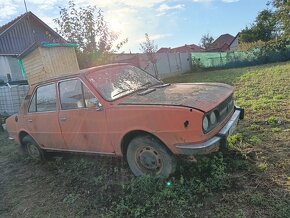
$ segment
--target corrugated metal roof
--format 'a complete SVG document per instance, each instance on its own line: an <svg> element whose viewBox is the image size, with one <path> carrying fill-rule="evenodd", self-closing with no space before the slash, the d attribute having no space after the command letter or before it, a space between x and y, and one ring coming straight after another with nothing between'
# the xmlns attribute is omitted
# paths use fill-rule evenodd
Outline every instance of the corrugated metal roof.
<svg viewBox="0 0 290 218"><path fill-rule="evenodd" d="M13 20L6 24L0 27L0 35L10 27L13 25L25 15L26 14L23 14L19 16Z"/></svg>
<svg viewBox="0 0 290 218"><path fill-rule="evenodd" d="M54 43L44 42L38 43L40 42L36 42L33 44L21 53L18 57L20 59L24 58L27 55L38 47L44 47L48 48L59 47L76 47L79 45L76 43Z"/></svg>
<svg viewBox="0 0 290 218"><path fill-rule="evenodd" d="M40 42L44 41L49 42L59 42L63 43L66 42L60 35L53 30L36 16L32 12L28 12L18 17L4 26L0 27L0 55L7 54L15 54L19 55L25 50L30 47L36 42Z"/></svg>

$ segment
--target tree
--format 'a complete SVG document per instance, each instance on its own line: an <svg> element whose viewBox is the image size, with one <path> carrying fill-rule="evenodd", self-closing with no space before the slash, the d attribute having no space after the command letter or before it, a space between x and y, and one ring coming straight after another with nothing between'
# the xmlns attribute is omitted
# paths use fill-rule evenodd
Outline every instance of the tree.
<svg viewBox="0 0 290 218"><path fill-rule="evenodd" d="M128 40L127 39L123 40L116 45L116 47L113 46L118 39L119 35L109 30L107 22L105 20L104 15L102 10L98 9L94 6L88 6L84 8L77 8L73 0L70 0L67 8L60 8L60 17L53 20L59 26L55 29L59 33L69 42L74 42L80 44L76 51L81 69L82 68L104 63L108 61L108 54L120 49Z"/></svg>
<svg viewBox="0 0 290 218"><path fill-rule="evenodd" d="M290 1L288 0L271 0L272 5L276 8L275 13L276 18L278 21L279 22L283 37L284 36L286 36L286 38L290 36Z"/></svg>
<svg viewBox="0 0 290 218"><path fill-rule="evenodd" d="M249 42L255 42L260 40L265 42L269 41L273 39L277 36L277 28L278 24L274 12L271 11L267 9L260 12L259 13L251 27L247 27L241 31L240 36L240 41L248 43Z"/></svg>
<svg viewBox="0 0 290 218"><path fill-rule="evenodd" d="M202 48L207 49L211 46L214 41L214 38L207 33L207 34L202 35L202 37L200 41L200 44Z"/></svg>
<svg viewBox="0 0 290 218"><path fill-rule="evenodd" d="M154 42L154 40L150 40L148 33L145 33L145 41L142 43L140 43L140 50L147 55L147 56L149 60L152 64L154 69L156 79L157 78L159 77L156 62L157 64L157 60L156 53L158 49L158 47Z"/></svg>

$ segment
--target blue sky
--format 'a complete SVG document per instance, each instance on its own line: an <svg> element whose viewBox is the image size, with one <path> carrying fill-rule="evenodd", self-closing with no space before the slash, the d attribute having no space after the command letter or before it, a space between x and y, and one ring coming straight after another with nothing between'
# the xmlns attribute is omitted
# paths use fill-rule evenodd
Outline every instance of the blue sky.
<svg viewBox="0 0 290 218"><path fill-rule="evenodd" d="M128 38L128 43L119 52L125 51L140 52L139 45L144 39L144 34L148 33L151 38L155 41L159 48L164 47L174 47L181 46L185 44L199 44L202 35L208 33L215 38L224 33L228 33L234 36L242 29L253 22L258 12L266 8L266 4L268 0L166 0L75 0L75 3L80 6L95 5L103 10L112 30L120 32L120 38ZM59 7L63 7L67 5L68 0L26 0L28 9L54 29L55 25L51 19L58 17L59 13ZM4 24L25 12L23 0L0 0L0 25Z"/></svg>

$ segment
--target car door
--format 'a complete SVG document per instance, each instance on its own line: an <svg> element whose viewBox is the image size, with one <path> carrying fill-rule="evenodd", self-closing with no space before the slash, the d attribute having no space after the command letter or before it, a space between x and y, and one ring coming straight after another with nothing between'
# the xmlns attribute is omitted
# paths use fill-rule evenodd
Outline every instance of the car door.
<svg viewBox="0 0 290 218"><path fill-rule="evenodd" d="M106 116L105 111L99 101L85 85L80 79L76 78L74 79L65 80L58 83L60 106L59 119L61 130L65 143L65 149L69 150L100 153L114 153L114 149L110 142L108 135Z"/></svg>
<svg viewBox="0 0 290 218"><path fill-rule="evenodd" d="M37 142L41 147L48 149L57 149L63 147L64 143L61 132L58 119L58 112L56 104L56 84L51 82L50 84L42 85L36 88L32 97L26 118L27 126L30 134Z"/></svg>

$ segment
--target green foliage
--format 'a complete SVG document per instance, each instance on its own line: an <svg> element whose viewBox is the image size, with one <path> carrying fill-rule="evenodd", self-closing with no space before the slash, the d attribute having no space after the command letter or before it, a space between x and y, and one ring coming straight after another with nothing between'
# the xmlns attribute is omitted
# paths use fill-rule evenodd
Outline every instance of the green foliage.
<svg viewBox="0 0 290 218"><path fill-rule="evenodd" d="M253 49L262 47L263 46L267 43L266 42L259 40L258 41L250 42L239 42L239 45L238 50L240 51L244 51L244 52L253 50Z"/></svg>
<svg viewBox="0 0 290 218"><path fill-rule="evenodd" d="M258 163L257 168L262 171L264 171L268 169L268 164L266 163Z"/></svg>
<svg viewBox="0 0 290 218"><path fill-rule="evenodd" d="M145 33L145 41L141 43L140 44L140 50L147 55L147 56L149 60L153 65L155 74L156 79L157 78L159 77L157 67L156 65L157 61L156 53L158 49L158 47L154 42L154 40L150 40L149 34L147 33Z"/></svg>
<svg viewBox="0 0 290 218"><path fill-rule="evenodd" d="M71 193L69 194L64 198L63 202L64 202L71 205L75 203L78 199L80 196L80 194Z"/></svg>
<svg viewBox="0 0 290 218"><path fill-rule="evenodd" d="M271 129L273 133L277 133L282 131L282 129L277 127Z"/></svg>
<svg viewBox="0 0 290 218"><path fill-rule="evenodd" d="M281 38L283 39L274 40L270 41L264 45L258 48L252 50L256 60L261 63L266 63L278 61L284 61L289 60L290 56L290 49L289 47L290 43L290 39L289 39Z"/></svg>
<svg viewBox="0 0 290 218"><path fill-rule="evenodd" d="M281 61L286 61L290 59L290 39L284 38L280 38L270 41L264 42L260 40L256 42L246 43L240 43L240 51L230 52L214 52L192 53L192 72L205 71L224 68L232 68L249 66L269 63Z"/></svg>
<svg viewBox="0 0 290 218"><path fill-rule="evenodd" d="M281 31L283 36L285 37L289 37L290 35L290 4L289 0L271 0L272 4L275 8L275 14L276 18L279 22Z"/></svg>
<svg viewBox="0 0 290 218"><path fill-rule="evenodd" d="M202 35L202 37L200 41L200 44L202 48L206 49L210 48L210 47L214 41L214 38L210 35L209 34L209 33Z"/></svg>
<svg viewBox="0 0 290 218"><path fill-rule="evenodd" d="M252 27L247 27L241 31L240 36L240 42L245 43L250 43L260 41L266 42L274 39L277 37L287 39L290 35L290 5L289 0L270 0L269 4L271 3L274 8L274 11L266 9L258 13L255 22L250 26Z"/></svg>
<svg viewBox="0 0 290 218"><path fill-rule="evenodd" d="M240 36L239 40L242 42L247 42L247 43L251 42L255 42L260 40L265 42L274 39L277 34L276 32L277 20L272 11L268 10L264 10L260 12L259 13L254 24L250 27L251 28L247 27L240 32Z"/></svg>
<svg viewBox="0 0 290 218"><path fill-rule="evenodd" d="M274 117L275 116L271 116L267 119L267 123L271 125L274 125L278 123L278 118Z"/></svg>
<svg viewBox="0 0 290 218"><path fill-rule="evenodd" d="M241 133L237 133L237 134L232 135L227 138L229 148L234 148L236 144L242 142L243 136Z"/></svg>
<svg viewBox="0 0 290 218"><path fill-rule="evenodd" d="M79 62L81 68L90 67L108 61L109 53L114 51L114 49L119 49L127 42L127 39L121 41L117 44L116 48L112 45L118 40L119 34L109 30L108 24L105 19L102 11L94 6L87 6L83 8L77 7L73 0L69 0L68 7L60 8L60 17L53 20L59 26L55 29L68 41L71 42L75 42L79 44L77 51Z"/></svg>
<svg viewBox="0 0 290 218"><path fill-rule="evenodd" d="M255 145L258 145L262 143L262 140L257 136L252 136L249 140L249 142Z"/></svg>
<svg viewBox="0 0 290 218"><path fill-rule="evenodd" d="M192 72L194 72L194 73L202 71L204 67L199 58L197 58L193 57L192 60Z"/></svg>
<svg viewBox="0 0 290 218"><path fill-rule="evenodd" d="M289 189L290 179L289 174L290 164L287 151L289 138L289 132L282 129L288 128L289 118L287 108L290 96L289 89L289 78L290 62L227 70L196 73L168 79L168 82L225 82L235 86L235 103L245 108L245 119L238 124L237 133L232 137L234 148L226 151L222 154L214 154L207 156L197 157L197 163L182 162L176 174L168 180L155 179L150 177L136 178L130 173L127 164L120 159L90 155L62 154L56 153L47 162L41 163L33 161L20 153L18 145L7 140L7 133L0 133L0 197L0 213L0 217L40 217L44 216L51 217L221 217L273 217L286 218L290 217L290 208ZM253 135L266 143L258 144L253 144L248 141ZM254 111L254 106L261 97L264 109ZM273 134L272 130L279 127L282 131L277 134ZM273 124L267 124L268 118ZM282 119L284 124L278 124Z"/></svg>
<svg viewBox="0 0 290 218"><path fill-rule="evenodd" d="M192 164L186 163L182 164L178 176L170 178L170 182L150 177L141 177L132 179L131 182L123 187L124 195L114 201L106 216L113 217L119 216L134 217L151 217L178 216L181 214L194 214L195 208L203 207L203 198L208 195L214 190L219 190L224 188L226 183L226 168L225 163L221 154L208 157L200 157L196 165L192 166Z"/></svg>
<svg viewBox="0 0 290 218"><path fill-rule="evenodd" d="M237 218L246 218L247 217L245 213L242 209L239 209L237 213L235 213L234 217Z"/></svg>
<svg viewBox="0 0 290 218"><path fill-rule="evenodd" d="M226 83L232 85L234 84L234 82L238 81L241 75L243 75L246 69L247 68L238 68L240 69L215 70L211 71L197 72L199 71L192 73L194 74L187 74L180 76L176 76L169 78L163 80L166 82L172 83L175 82L180 82L178 83L187 82L217 82Z"/></svg>
<svg viewBox="0 0 290 218"><path fill-rule="evenodd" d="M250 202L256 206L267 206L267 200L263 194L259 193L253 193L250 197Z"/></svg>

